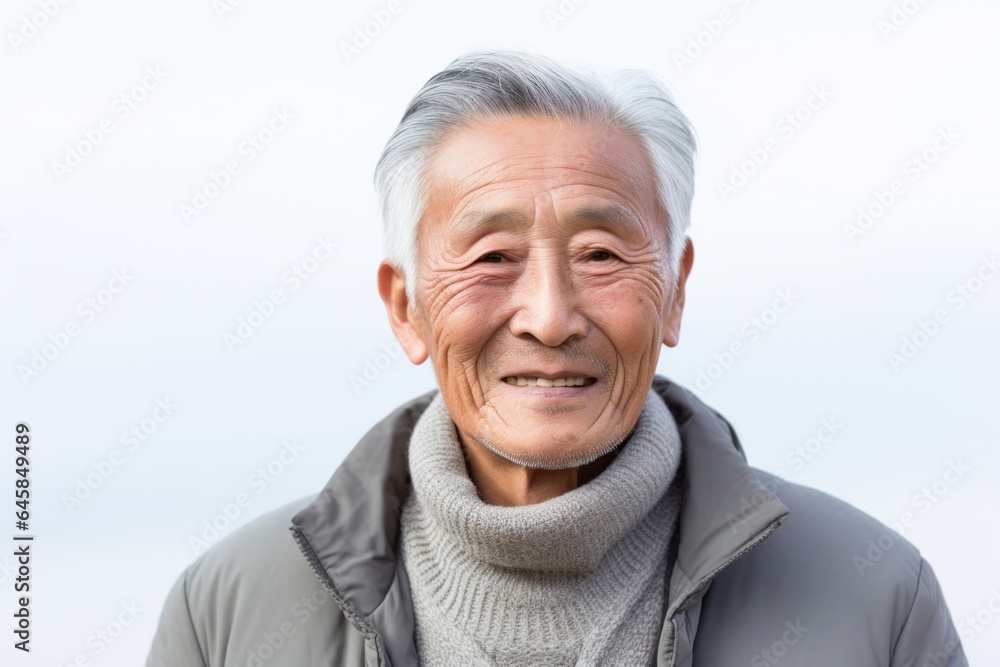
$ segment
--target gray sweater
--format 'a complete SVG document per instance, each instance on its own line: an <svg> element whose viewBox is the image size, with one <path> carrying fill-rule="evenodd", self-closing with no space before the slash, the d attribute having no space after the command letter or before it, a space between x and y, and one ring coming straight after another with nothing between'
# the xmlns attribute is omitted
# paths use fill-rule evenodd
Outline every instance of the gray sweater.
<svg viewBox="0 0 1000 667"><path fill-rule="evenodd" d="M590 482L548 501L518 508L484 504L469 477L453 422L439 393L416 424L408 453L413 489L401 514L401 552L412 590L420 664L435 665L654 665L663 614L667 551L680 508L679 485L670 486L679 465L681 446L677 426L662 399L650 390L636 426L611 465Z"/></svg>

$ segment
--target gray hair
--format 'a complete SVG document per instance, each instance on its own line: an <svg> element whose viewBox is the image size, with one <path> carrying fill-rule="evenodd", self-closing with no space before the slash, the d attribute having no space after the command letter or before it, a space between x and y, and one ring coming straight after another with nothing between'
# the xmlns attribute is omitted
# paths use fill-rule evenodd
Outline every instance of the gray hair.
<svg viewBox="0 0 1000 667"><path fill-rule="evenodd" d="M510 50L477 50L461 56L429 80L412 99L380 157L375 170L375 183L385 227L385 251L389 260L404 273L406 294L413 305L416 291L418 224L426 209L428 189L423 173L433 150L451 130L467 119L519 115L542 116L597 122L632 133L644 148L654 169L659 202L668 219L668 264L671 282L676 281L690 219L694 185L695 132L687 117L680 111L665 83L648 71L628 69L604 74L573 69L540 55Z"/></svg>

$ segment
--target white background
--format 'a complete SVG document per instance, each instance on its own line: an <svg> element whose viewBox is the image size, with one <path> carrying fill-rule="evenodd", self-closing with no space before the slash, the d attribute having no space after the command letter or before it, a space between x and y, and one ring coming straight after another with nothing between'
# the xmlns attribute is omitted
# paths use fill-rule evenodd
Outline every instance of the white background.
<svg viewBox="0 0 1000 667"><path fill-rule="evenodd" d="M229 12L211 0L159 2L95 0L68 3L47 19L38 2L15 0L0 9L0 314L0 481L12 489L14 425L21 420L32 426L33 652L29 657L11 648L12 560L0 556L1 663L66 666L82 655L94 665L135 665L143 662L167 588L195 554L188 541L242 492L252 499L232 526L320 489L357 438L393 407L435 385L430 367L378 356L392 339L374 283L382 235L371 183L374 162L410 98L429 77L467 49L490 45L526 48L587 66L648 68L667 78L700 137L692 234L697 248L680 347L662 354L658 372L695 389L704 371L699 395L733 422L753 464L837 495L891 525L909 512L915 524L904 532L933 564L957 624L979 613L983 627L964 625L972 664L996 664L1000 654L1000 622L987 606L1000 598L996 416L1000 362L1000 279L974 283L982 262L1000 254L997 176L1000 50L996 37L1000 6L985 0L909 2L892 27L894 0L805 3L785 0L697 3L588 0L578 6L544 2L473 3L399 0L401 10L350 60L341 50L385 3L244 1ZM231 350L223 338L276 288L286 299L245 342ZM178 209L232 159L242 170L188 223ZM340 246L296 289L281 279L326 237ZM122 433L150 418L159 398L179 406L132 452L121 441ZM277 455L288 438L305 451L263 489L248 478ZM900 366L887 358L941 308L948 320ZM844 231L897 178L903 191L859 237ZM94 637L132 601L143 609L135 622L98 656ZM743 325L769 308L778 289L794 294L794 304L753 341ZM718 189L770 137L778 149L727 198ZM239 146L267 126L275 108L295 116L250 162ZM122 463L70 512L65 499L117 449ZM947 128L958 137L914 180L910 161ZM115 270L132 278L91 321L79 305L108 287ZM108 118L114 128L66 175L55 168ZM26 380L19 370L72 323L80 331ZM120 100L157 67L167 74L122 118ZM843 425L806 460L795 455L830 417ZM13 492L0 490L0 535L13 535ZM735 341L745 346L724 372L716 359ZM959 309L953 289L970 281L979 291ZM790 137L777 124L797 109L804 120ZM831 94L813 110L801 110L815 86ZM954 462L969 469L951 483L940 481ZM358 388L351 382L377 363L372 383ZM933 504L914 498L938 481Z"/></svg>

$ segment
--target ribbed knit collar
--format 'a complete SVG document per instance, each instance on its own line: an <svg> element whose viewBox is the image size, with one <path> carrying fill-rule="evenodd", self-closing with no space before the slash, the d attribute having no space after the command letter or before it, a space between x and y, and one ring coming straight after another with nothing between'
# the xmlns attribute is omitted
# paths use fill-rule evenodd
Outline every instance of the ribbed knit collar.
<svg viewBox="0 0 1000 667"><path fill-rule="evenodd" d="M650 389L635 428L607 468L589 482L555 498L533 505L510 507L490 505L481 500L467 472L456 428L439 391L414 427L409 450L409 468L415 494L439 529L450 535L471 559L507 568L582 574L591 573L611 547L648 515L672 482L680 462L681 444L676 425L662 398Z"/></svg>

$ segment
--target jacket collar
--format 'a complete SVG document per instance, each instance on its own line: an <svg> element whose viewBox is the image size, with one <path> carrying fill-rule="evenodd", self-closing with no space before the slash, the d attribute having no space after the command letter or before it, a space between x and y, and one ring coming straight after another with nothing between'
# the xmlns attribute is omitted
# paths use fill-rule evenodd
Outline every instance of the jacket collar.
<svg viewBox="0 0 1000 667"><path fill-rule="evenodd" d="M670 582L668 618L688 608L700 599L713 579L727 566L766 539L787 517L789 510L759 479L747 461L736 433L727 420L686 389L661 376L656 376L652 386L664 399L675 418L681 436L684 491L678 529L679 537L678 550Z"/></svg>
<svg viewBox="0 0 1000 667"><path fill-rule="evenodd" d="M367 432L342 463L317 498L292 518L292 529L303 553L351 622L373 642L391 641L379 627L377 609L389 601L395 610L407 606L408 590L390 595L390 590L401 575L395 567L399 512L409 488L405 456L414 424L437 392L436 388L401 406ZM659 375L652 383L673 414L681 436L684 495L678 530L677 554L670 582L668 619L697 602L717 574L772 533L788 514L788 509L757 479L729 422L686 389ZM408 634L393 624L391 636L407 635L406 648L412 645L412 626ZM406 620L412 625L412 617L408 611Z"/></svg>

